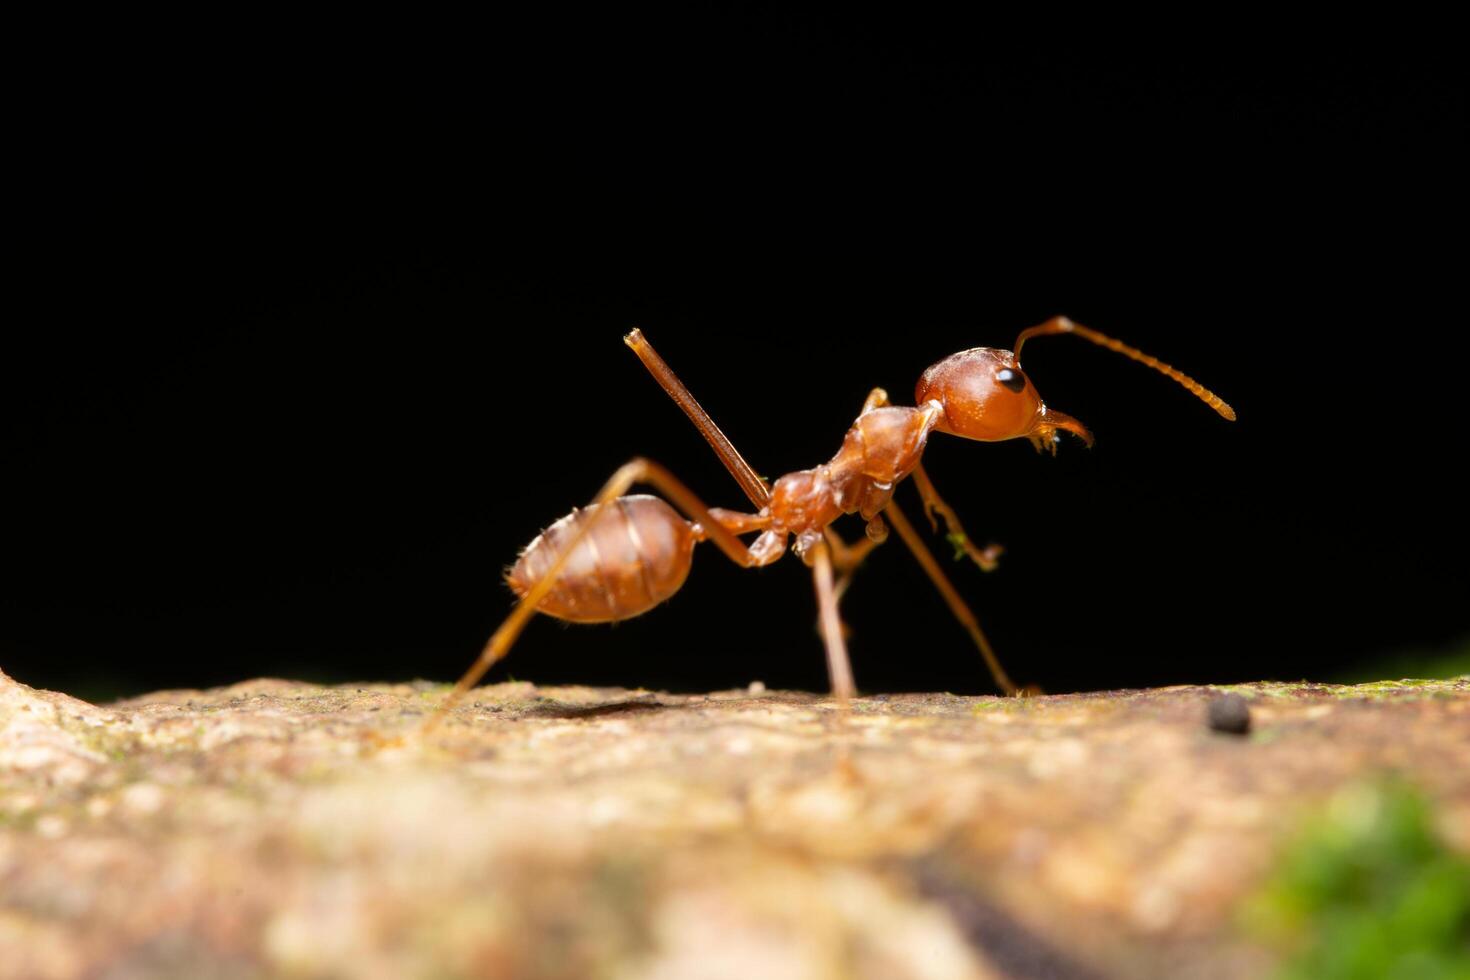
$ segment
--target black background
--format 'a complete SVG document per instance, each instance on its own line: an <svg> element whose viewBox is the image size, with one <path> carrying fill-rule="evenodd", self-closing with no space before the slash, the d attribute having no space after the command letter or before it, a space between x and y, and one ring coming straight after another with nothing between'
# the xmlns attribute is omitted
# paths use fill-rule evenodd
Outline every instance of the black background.
<svg viewBox="0 0 1470 980"><path fill-rule="evenodd" d="M14 289L0 354L5 462L0 667L22 681L96 696L275 675L336 680L457 677L511 604L499 576L521 547L636 453L666 462L712 503L741 506L739 490L619 339L639 324L756 467L771 476L830 458L868 389L880 383L905 402L925 365L966 346L1010 346L1018 329L1062 312L1196 374L1239 409L1231 426L1160 376L1073 338L1034 341L1025 365L1048 402L1094 428L1096 449L1068 442L1054 461L1021 442L985 446L936 435L926 462L976 537L1008 547L999 573L952 566L1014 675L1052 690L1334 674L1394 651L1449 649L1466 636L1460 355L1464 318L1463 96L1447 62L1416 40L1373 36L1211 45L1209 30L1126 44L914 13L896 19L741 7L726 13L561 15L470 25L193 24L62 39L27 78L11 128ZM705 547L685 590L659 611L610 629L536 622L497 677L696 690L741 685L825 687L808 571L795 559L743 573ZM974 652L896 540L869 561L845 606L862 688L989 690Z"/></svg>

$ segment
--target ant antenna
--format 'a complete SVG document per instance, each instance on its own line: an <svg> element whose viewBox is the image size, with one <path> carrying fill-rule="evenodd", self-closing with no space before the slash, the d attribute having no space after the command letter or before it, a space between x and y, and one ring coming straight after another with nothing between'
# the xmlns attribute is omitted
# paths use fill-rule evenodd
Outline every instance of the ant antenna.
<svg viewBox="0 0 1470 980"><path fill-rule="evenodd" d="M1031 337L1067 333L1075 334L1096 344L1124 355L1159 371L1177 382L1228 420L1234 421L1237 415L1231 406L1207 388L1179 370L1139 350L1092 329L1075 323L1066 317L1057 317L1040 325L1023 330L1015 342L1014 353L1018 359L1023 343Z"/></svg>

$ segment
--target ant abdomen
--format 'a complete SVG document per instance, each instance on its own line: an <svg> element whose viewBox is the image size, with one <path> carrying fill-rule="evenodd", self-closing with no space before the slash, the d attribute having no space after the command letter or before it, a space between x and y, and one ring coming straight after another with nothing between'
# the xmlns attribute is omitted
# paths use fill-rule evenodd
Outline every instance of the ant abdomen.
<svg viewBox="0 0 1470 980"><path fill-rule="evenodd" d="M538 612L564 620L583 623L609 622L638 616L671 597L683 584L690 569L693 549L698 540L695 528L665 501L652 495L620 496L605 504L577 510L554 523L528 545L507 575L507 583L522 598L543 578L565 546L584 525L591 524L560 569L555 584L537 607Z"/></svg>

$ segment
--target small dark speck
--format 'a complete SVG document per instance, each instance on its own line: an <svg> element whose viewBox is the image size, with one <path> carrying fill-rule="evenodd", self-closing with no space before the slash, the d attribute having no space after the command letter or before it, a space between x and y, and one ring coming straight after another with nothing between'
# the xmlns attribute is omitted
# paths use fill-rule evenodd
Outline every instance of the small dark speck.
<svg viewBox="0 0 1470 980"><path fill-rule="evenodd" d="M874 696L874 700L882 702L886 702L890 700L890 695L886 694L879 694Z"/></svg>
<svg viewBox="0 0 1470 980"><path fill-rule="evenodd" d="M1215 697L1209 702L1207 712L1207 723L1210 729L1217 732L1240 735L1248 733L1250 729L1250 713L1248 703L1240 694L1229 693Z"/></svg>

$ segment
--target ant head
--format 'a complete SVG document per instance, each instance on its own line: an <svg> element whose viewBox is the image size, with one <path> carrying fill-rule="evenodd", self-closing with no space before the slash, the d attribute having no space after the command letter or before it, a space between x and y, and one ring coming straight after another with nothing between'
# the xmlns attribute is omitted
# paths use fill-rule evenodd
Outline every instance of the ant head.
<svg viewBox="0 0 1470 980"><path fill-rule="evenodd" d="M1054 451L1060 439L1058 429L1074 433L1091 447L1093 436L1078 420L1046 407L1022 370L1017 357L1027 338L1070 333L1144 364L1173 379L1229 421L1237 418L1233 409L1218 396L1182 372L1137 349L1063 317L1058 317L1021 332L1015 344L1015 352L989 348L975 348L955 354L927 368L916 387L916 403L922 405L932 400L940 402L945 414L937 427L941 431L980 441L997 441L1025 436L1038 448Z"/></svg>
<svg viewBox="0 0 1470 980"><path fill-rule="evenodd" d="M916 387L916 405L937 400L945 410L938 430L978 441L998 441L1027 436L1037 448L1055 451L1060 429L1074 433L1090 446L1093 441L1091 433L1077 419L1046 407L1012 351L990 348L973 348L950 356L926 369Z"/></svg>

